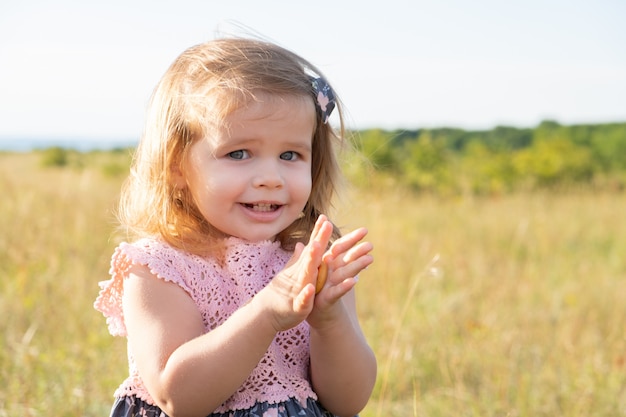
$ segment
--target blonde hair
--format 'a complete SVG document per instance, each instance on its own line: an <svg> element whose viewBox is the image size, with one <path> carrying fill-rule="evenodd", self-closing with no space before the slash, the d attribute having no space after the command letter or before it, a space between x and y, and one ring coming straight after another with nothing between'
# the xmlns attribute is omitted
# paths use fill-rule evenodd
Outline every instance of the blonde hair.
<svg viewBox="0 0 626 417"><path fill-rule="evenodd" d="M244 106L259 93L283 96L309 97L316 102L316 94L312 86L311 77L321 76L320 71L303 58L277 45L259 40L235 38L225 38L211 41L189 48L174 61L155 88L147 113L145 129L134 156L130 175L123 187L118 214L121 226L134 237L159 237L175 247L199 254L213 250L224 235L207 222L197 208L187 189L180 189L174 186L172 167L180 167L191 144L223 125L226 117L235 110ZM337 99L337 109L340 124L338 133L328 124L323 123L321 112L316 104L316 123L312 141L312 190L301 217L276 237L285 249L292 249L296 242L307 240L319 215L329 210L340 179L340 171L335 154L335 145L343 143L344 129L341 105ZM339 231L335 228L333 240L340 236Z"/></svg>

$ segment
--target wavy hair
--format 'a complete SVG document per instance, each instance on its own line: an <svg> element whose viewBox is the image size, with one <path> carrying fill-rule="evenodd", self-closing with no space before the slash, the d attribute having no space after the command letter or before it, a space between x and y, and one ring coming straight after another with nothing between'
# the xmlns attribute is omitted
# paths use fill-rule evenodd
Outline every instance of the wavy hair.
<svg viewBox="0 0 626 417"><path fill-rule="evenodd" d="M210 224L201 214L187 190L175 187L172 167L180 167L193 143L220 128L229 114L244 106L260 93L271 95L309 97L316 103L316 96L310 77L322 76L319 70L306 60L294 53L272 43L253 39L223 38L193 46L182 53L167 70L154 90L148 109L144 131L134 155L130 174L122 189L118 215L121 226L132 237L159 237L175 247L199 254L210 252L224 235ZM316 104L316 123L312 141L312 190L301 217L276 236L284 249L292 249L296 242L307 240L319 215L329 211L341 177L335 153L336 146L344 143L344 127L341 103L337 98L337 111L339 115L339 127L337 131L328 123L323 123L321 112ZM332 239L341 236L336 227Z"/></svg>

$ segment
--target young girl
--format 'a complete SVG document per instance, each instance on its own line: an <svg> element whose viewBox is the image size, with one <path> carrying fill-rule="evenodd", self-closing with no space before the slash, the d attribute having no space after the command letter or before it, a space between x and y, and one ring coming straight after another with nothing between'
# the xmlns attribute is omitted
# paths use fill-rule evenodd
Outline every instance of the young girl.
<svg viewBox="0 0 626 417"><path fill-rule="evenodd" d="M127 337L130 375L118 388L111 416L353 416L366 406L376 378L376 361L357 320L354 290L358 274L372 262L372 244L362 241L368 231L362 228L342 236L325 215L338 181L339 169L333 152L336 136L327 119L334 107L340 109L334 93L315 67L295 54L268 42L240 39L220 39L193 47L178 57L157 86L151 102L146 125L120 204L121 223L139 239L119 245L112 258L110 280L102 283L95 307L105 315L111 334ZM328 271L324 286L316 295L316 286L324 280L321 264Z"/></svg>

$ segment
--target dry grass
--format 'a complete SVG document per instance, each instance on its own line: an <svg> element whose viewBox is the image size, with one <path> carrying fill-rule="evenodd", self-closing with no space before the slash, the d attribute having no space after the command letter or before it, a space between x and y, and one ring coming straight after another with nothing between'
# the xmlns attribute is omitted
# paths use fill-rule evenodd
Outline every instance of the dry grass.
<svg viewBox="0 0 626 417"><path fill-rule="evenodd" d="M345 215L353 224L369 224L371 238L376 244L376 261L360 281L359 303L366 330L379 356L380 374L377 389L365 416L399 415L428 416L626 416L626 216L626 196L588 193L563 195L528 194L489 199L444 200L409 197L397 191L357 198Z"/></svg>
<svg viewBox="0 0 626 417"><path fill-rule="evenodd" d="M363 275L358 287L360 316L379 359L379 379L372 401L362 416L626 416L626 223L624 194L521 194L490 199L413 197L397 189L359 188L341 207L339 221L347 228L368 225L377 260ZM4 318L0 323L0 416L107 416L113 390L127 373L124 341L108 336L102 316L90 307L98 291L96 282L107 278L109 259L116 242L111 236L114 225L112 212L122 178L105 175L111 157L125 162L124 155L93 155L80 168L41 169L38 155L0 155L0 316Z"/></svg>
<svg viewBox="0 0 626 417"><path fill-rule="evenodd" d="M98 290L96 282L107 278L108 264L113 245L110 239L113 228L112 210L119 188L119 179L105 177L100 169L79 170L75 168L51 169L39 168L40 155L0 155L0 188L2 195L0 206L0 309L2 340L0 350L0 416L106 416L110 407L112 390L125 374L125 354L123 342L110 337L103 326L103 317L90 307ZM100 166L99 161L94 160L94 166Z"/></svg>

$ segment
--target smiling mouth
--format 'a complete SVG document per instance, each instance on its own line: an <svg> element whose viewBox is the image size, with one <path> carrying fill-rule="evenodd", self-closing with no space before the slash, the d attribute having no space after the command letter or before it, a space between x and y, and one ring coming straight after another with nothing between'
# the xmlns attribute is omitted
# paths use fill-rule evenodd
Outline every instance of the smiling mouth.
<svg viewBox="0 0 626 417"><path fill-rule="evenodd" d="M244 203L243 206L253 211L258 212L272 212L278 210L281 206L277 204L261 203L252 204Z"/></svg>

